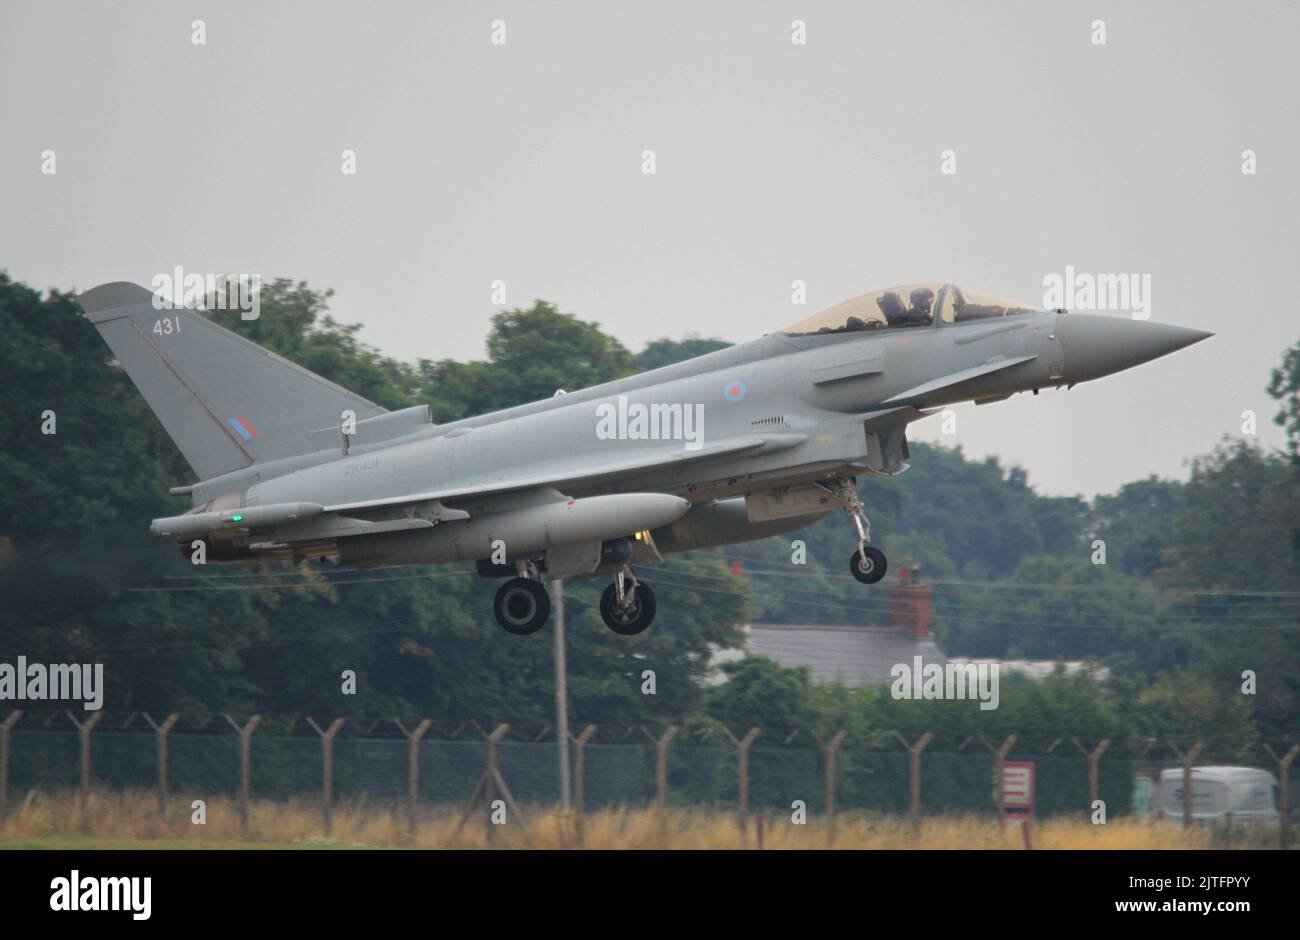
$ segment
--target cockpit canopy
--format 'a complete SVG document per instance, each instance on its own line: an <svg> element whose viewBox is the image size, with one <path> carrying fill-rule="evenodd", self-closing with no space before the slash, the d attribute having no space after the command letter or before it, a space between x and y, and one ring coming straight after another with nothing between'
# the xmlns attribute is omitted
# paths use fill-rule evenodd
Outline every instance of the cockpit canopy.
<svg viewBox="0 0 1300 940"><path fill-rule="evenodd" d="M799 321L783 330L786 335L801 335L922 326L934 324L936 315L942 323L955 323L1035 312L1040 308L949 284L932 283L909 285L878 290L852 298Z"/></svg>

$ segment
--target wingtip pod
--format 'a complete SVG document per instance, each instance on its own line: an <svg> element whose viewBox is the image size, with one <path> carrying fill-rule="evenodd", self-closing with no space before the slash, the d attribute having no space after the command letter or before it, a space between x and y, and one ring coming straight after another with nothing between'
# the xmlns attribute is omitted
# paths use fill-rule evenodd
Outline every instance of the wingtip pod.
<svg viewBox="0 0 1300 940"><path fill-rule="evenodd" d="M103 319L104 315L114 310L146 303L153 304L154 293L136 283L125 281L116 281L102 284L88 290L79 295L78 301L88 319L94 322Z"/></svg>

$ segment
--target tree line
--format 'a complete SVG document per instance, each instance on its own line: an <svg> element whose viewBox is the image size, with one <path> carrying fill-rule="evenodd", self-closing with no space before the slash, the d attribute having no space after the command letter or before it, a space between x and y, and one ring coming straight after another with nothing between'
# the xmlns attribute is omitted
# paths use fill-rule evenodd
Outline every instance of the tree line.
<svg viewBox="0 0 1300 940"><path fill-rule="evenodd" d="M960 449L913 444L913 468L904 478L862 480L871 515L894 567L916 564L935 589L935 639L950 656L1098 660L1111 670L1106 682L1080 676L1007 683L998 712L972 715L951 703L895 701L885 689L812 685L806 672L752 657L714 671L711 651L741 645L747 621L882 625L886 594L859 586L846 571L854 537L839 515L787 537L679 556L647 576L663 599L655 627L637 638L614 637L599 621L597 583L568 585L570 703L575 718L615 724L668 723L949 730L1041 727L1135 743L1147 734L1213 732L1226 743L1293 737L1300 671L1300 342L1267 380L1290 446L1276 454L1245 438L1207 441L1186 482L1148 477L1091 500L1039 495L1021 468L967 458ZM368 716L411 715L548 723L554 705L550 632L518 639L492 625L489 605L495 585L454 567L332 573L277 565L195 568L147 532L148 520L185 509L167 487L191 481L189 469L69 293L40 293L0 273L0 365L4 371L0 435L0 659L105 662L110 709ZM428 403L439 423L542 398L722 348L724 341L695 337L657 340L635 355L599 326L542 301L494 316L483 360L394 360L363 343L358 325L337 323L329 314L331 292L281 278L263 288L259 320L213 312L221 324L388 409ZM1256 673L1257 695L1241 695L1244 670ZM791 564L794 539L806 543L806 565ZM644 670L656 672L656 695L642 694ZM357 674L356 694L341 693L345 669ZM1094 564L1096 541L1105 542L1106 565ZM54 412L56 433L41 433L48 412Z"/></svg>

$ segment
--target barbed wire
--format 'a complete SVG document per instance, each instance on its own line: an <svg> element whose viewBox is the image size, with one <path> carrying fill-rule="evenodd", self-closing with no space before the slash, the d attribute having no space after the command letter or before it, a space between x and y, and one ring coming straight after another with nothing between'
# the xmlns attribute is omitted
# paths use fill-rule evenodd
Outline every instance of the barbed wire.
<svg viewBox="0 0 1300 940"><path fill-rule="evenodd" d="M930 731L924 729L863 726L850 730L827 724L799 726L728 725L722 722L661 721L645 723L606 722L575 718L570 722L570 738L576 740L589 727L588 743L652 748L672 728L678 729L673 746L737 747L754 727L760 732L750 742L755 749L807 750L825 748L842 729L845 749L907 753L899 748L899 738L910 740L930 732L929 752L987 754L1014 733L1016 740L1009 754L1053 754L1074 759L1097 744L1068 729L1024 734L1007 727L981 732L961 728ZM1228 754L1248 753L1274 757L1296 743L1297 736L1239 741L1212 734L1161 733L1113 738L1102 731L1102 735L1126 746L1130 757L1178 755L1199 741L1201 762ZM454 743L482 744L497 727L506 726L505 740L517 744L556 744L555 726L505 717L489 719L430 719L421 740ZM355 740L406 740L425 719L417 717L336 716L345 719L338 731L339 738ZM179 720L169 731L171 735L232 738L254 713L176 713ZM281 715L259 713L258 737L276 736L315 741L335 716ZM158 734L161 726L160 713L102 711L94 734ZM78 734L82 721L67 710L24 710L20 719L11 725L12 731L48 731L63 734Z"/></svg>

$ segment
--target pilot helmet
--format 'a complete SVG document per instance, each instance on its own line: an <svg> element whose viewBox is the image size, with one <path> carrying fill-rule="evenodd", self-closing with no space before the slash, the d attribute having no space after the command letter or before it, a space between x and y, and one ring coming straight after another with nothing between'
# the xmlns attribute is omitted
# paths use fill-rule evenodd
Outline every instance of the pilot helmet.
<svg viewBox="0 0 1300 940"><path fill-rule="evenodd" d="M922 287L913 290L909 296L910 302L913 307L923 311L928 311L932 305L934 297L934 291L929 288Z"/></svg>

